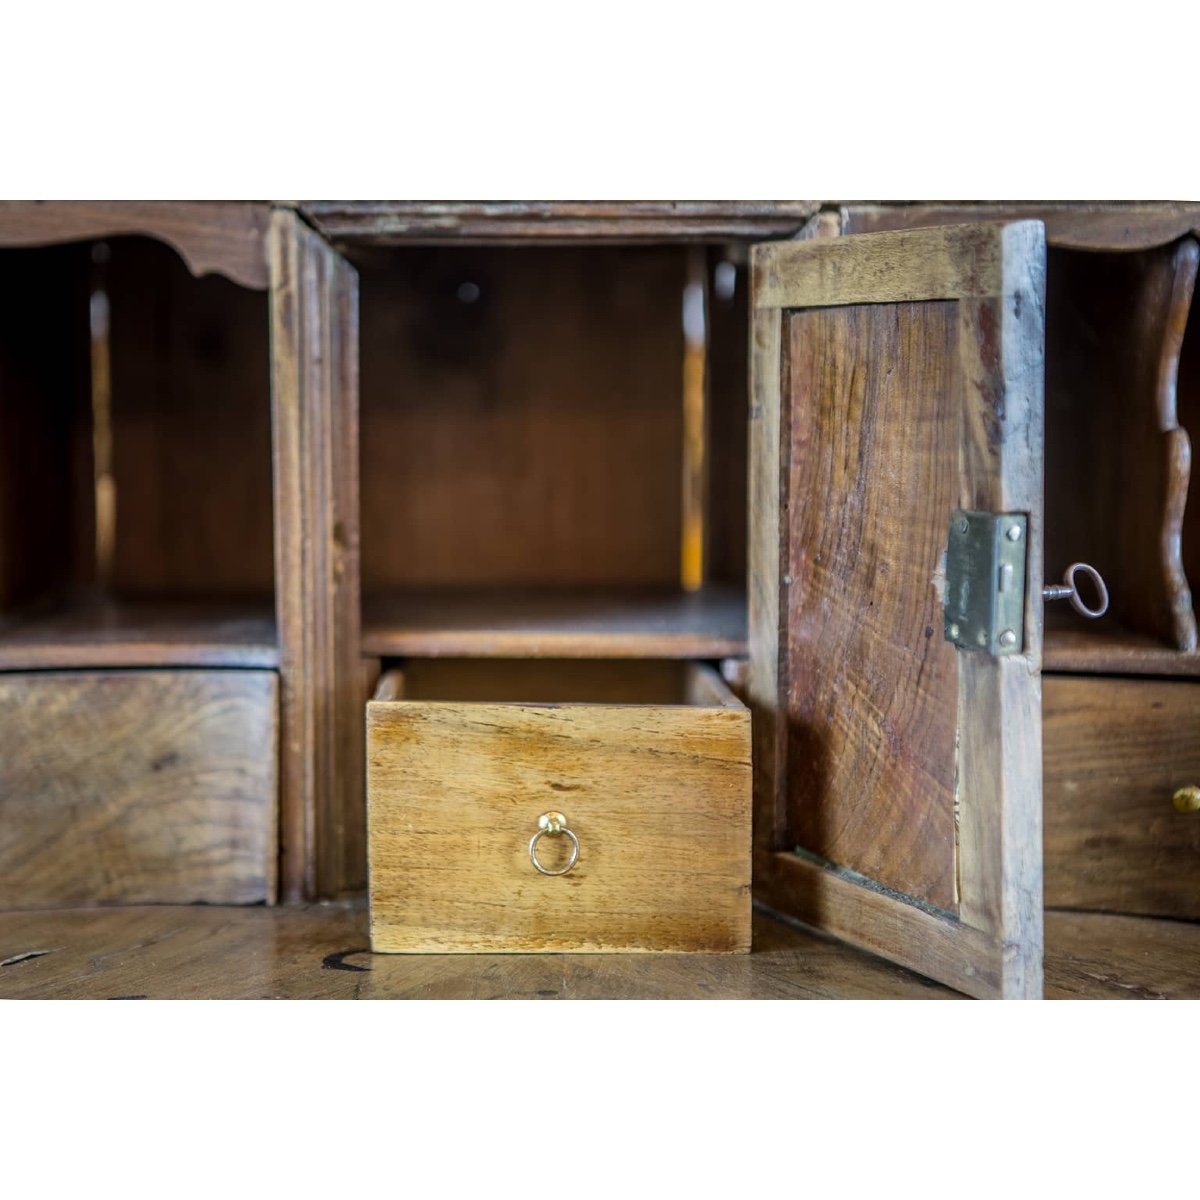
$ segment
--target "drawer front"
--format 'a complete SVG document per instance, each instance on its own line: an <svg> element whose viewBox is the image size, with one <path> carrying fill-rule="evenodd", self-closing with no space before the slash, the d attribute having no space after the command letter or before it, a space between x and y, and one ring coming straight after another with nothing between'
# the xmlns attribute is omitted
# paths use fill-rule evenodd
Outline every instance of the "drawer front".
<svg viewBox="0 0 1200 1200"><path fill-rule="evenodd" d="M276 887L277 677L272 671L177 671L44 672L0 675L0 908L31 908L118 903L249 903L274 900Z"/></svg>
<svg viewBox="0 0 1200 1200"><path fill-rule="evenodd" d="M1175 789L1200 784L1200 683L1125 679L1046 676L1043 680L1045 888L1046 906L1194 918L1200 917L1200 813L1180 814L1172 806Z"/></svg>
<svg viewBox="0 0 1200 1200"><path fill-rule="evenodd" d="M750 949L750 718L743 707L554 705L379 701L368 705L369 835L372 947L379 952L734 951ZM578 840L578 859L568 873L550 877L535 870L528 847L542 813L561 811ZM571 844L565 834L549 834L537 845L550 870L565 865Z"/></svg>

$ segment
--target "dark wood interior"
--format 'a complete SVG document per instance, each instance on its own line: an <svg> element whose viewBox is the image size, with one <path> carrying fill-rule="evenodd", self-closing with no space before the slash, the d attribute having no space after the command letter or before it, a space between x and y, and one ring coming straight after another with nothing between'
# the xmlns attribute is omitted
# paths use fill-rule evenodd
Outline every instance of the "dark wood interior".
<svg viewBox="0 0 1200 1200"><path fill-rule="evenodd" d="M403 686L400 695L378 697L425 701L533 704L638 704L669 705L695 702L689 692L690 666L677 661L567 660L424 659L414 658L396 666Z"/></svg>
<svg viewBox="0 0 1200 1200"><path fill-rule="evenodd" d="M746 282L710 306L706 488L706 592L691 598L681 590L681 551L684 460L684 343L682 307L689 266L687 247L361 248L354 256L361 278L361 526L365 649L373 655L472 652L583 655L626 654L630 638L676 640L675 653L697 657L727 654L744 645L746 440ZM724 257L714 247L706 264L713 269Z"/></svg>
<svg viewBox="0 0 1200 1200"><path fill-rule="evenodd" d="M195 278L174 250L150 239L133 237L0 254L0 665L221 665L225 645L230 665L267 665L273 645L273 533L268 313L265 297L218 277Z"/></svg>
<svg viewBox="0 0 1200 1200"><path fill-rule="evenodd" d="M1095 566L1109 585L1110 615L1090 622L1061 601L1047 607L1046 666L1078 668L1090 645L1101 669L1114 669L1114 651L1155 647L1192 656L1197 648L1196 620L1180 548L1190 471L1187 423L1200 413L1176 411L1175 379L1196 273L1196 242L1188 240L1134 253L1101 253L1050 248L1047 269L1045 432L1046 582L1058 583L1066 566L1080 560Z"/></svg>

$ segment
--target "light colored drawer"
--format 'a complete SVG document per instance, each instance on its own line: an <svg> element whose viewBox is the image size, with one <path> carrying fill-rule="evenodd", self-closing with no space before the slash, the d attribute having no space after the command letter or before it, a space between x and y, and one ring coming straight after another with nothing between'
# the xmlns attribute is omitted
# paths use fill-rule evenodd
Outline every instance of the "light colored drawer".
<svg viewBox="0 0 1200 1200"><path fill-rule="evenodd" d="M1200 683L1115 678L1045 676L1043 683L1045 894L1046 906L1192 918L1200 917L1200 813L1180 814L1172 806L1172 795L1178 788L1200 785Z"/></svg>
<svg viewBox="0 0 1200 1200"><path fill-rule="evenodd" d="M276 891L277 675L267 671L134 671L20 673L0 675L0 908L35 908L118 903L249 903L274 900Z"/></svg>
<svg viewBox="0 0 1200 1200"><path fill-rule="evenodd" d="M376 952L745 951L750 945L750 717L713 670L684 664L425 663L385 676L367 711L371 941ZM530 845L544 813L561 812L578 842L577 861L564 875L542 875L531 860ZM535 854L549 871L567 866L573 846L570 835L550 832L539 839Z"/></svg>

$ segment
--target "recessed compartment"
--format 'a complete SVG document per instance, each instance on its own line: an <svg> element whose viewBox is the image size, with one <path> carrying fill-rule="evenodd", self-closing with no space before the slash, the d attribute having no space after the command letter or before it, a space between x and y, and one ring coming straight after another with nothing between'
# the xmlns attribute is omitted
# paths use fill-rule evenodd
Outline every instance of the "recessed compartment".
<svg viewBox="0 0 1200 1200"><path fill-rule="evenodd" d="M218 277L195 278L172 248L144 238L115 238L106 242L0 251L0 671L65 667L202 666L272 667L279 661L273 610L273 546L268 308L265 296Z"/></svg>
<svg viewBox="0 0 1200 1200"><path fill-rule="evenodd" d="M1180 360L1195 356L1196 321L1189 319L1200 251L1191 238L1164 247L1117 253L1049 248L1047 267L1045 422L1045 578L1056 584L1069 564L1086 561L1105 579L1110 600L1109 614L1091 622L1060 601L1046 608L1045 667L1050 670L1183 673L1199 670L1195 611L1185 566L1196 569L1195 554L1184 554L1184 526L1196 524L1195 514L1184 515L1192 467L1188 425L1199 415L1180 389ZM1082 598L1094 606L1094 594Z"/></svg>
<svg viewBox="0 0 1200 1200"><path fill-rule="evenodd" d="M361 532L365 651L379 657L423 655L712 658L744 652L746 640L746 302L744 270L715 247L489 247L353 249L361 280Z"/></svg>
<svg viewBox="0 0 1200 1200"><path fill-rule="evenodd" d="M672 662L429 660L384 673L367 713L371 940L376 952L745 951L750 941L750 716L711 666Z"/></svg>

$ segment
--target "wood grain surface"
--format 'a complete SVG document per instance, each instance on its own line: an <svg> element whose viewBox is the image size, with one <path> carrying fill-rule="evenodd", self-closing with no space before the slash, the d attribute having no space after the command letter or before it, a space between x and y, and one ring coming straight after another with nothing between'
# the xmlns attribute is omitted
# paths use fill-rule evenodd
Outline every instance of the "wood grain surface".
<svg viewBox="0 0 1200 1200"><path fill-rule="evenodd" d="M703 703L723 705L734 701L730 691L712 669L674 660L524 659L416 658L407 660L401 668L391 667L378 678L373 698L467 702L557 704L672 705L695 703L694 695L707 695Z"/></svg>
<svg viewBox="0 0 1200 1200"><path fill-rule="evenodd" d="M809 930L756 911L753 922L754 953L746 955L372 955L368 950L367 911L344 904L276 908L158 907L0 914L0 998L13 999L592 999L954 999L960 994L891 963ZM1055 999L1200 999L1200 925L1144 918L1049 912L1046 917L1046 995Z"/></svg>
<svg viewBox="0 0 1200 1200"><path fill-rule="evenodd" d="M1200 687L1191 682L1046 676L1043 687L1045 832L1045 893L1047 906L1198 919L1200 906L1200 814L1179 814L1170 803L1173 792L1183 786L1200 786Z"/></svg>
<svg viewBox="0 0 1200 1200"><path fill-rule="evenodd" d="M174 247L195 275L217 272L246 288L264 290L269 285L265 242L269 210L267 203L217 201L18 201L0 201L0 246L44 246L56 243L137 234L153 237Z"/></svg>
<svg viewBox="0 0 1200 1200"><path fill-rule="evenodd" d="M1052 912L1046 914L1046 998L1051 999L1159 1000L1200 998L1200 924L1107 914Z"/></svg>
<svg viewBox="0 0 1200 1200"><path fill-rule="evenodd" d="M170 248L141 238L111 241L103 276L109 311L111 378L112 471L117 495L112 585L119 594L144 596L259 597L270 601L273 585L273 536L269 317L267 297L218 277L195 279ZM86 325L87 309L81 304L79 318ZM213 473L219 463L219 487Z"/></svg>
<svg viewBox="0 0 1200 1200"><path fill-rule="evenodd" d="M458 655L493 657L667 658L707 659L746 652L746 609L744 595L739 588L710 585L695 593L672 590L593 591L521 590L494 591L467 589L385 593L364 598L363 645L365 653L396 657Z"/></svg>
<svg viewBox="0 0 1200 1200"><path fill-rule="evenodd" d="M1197 624L1181 554L1184 513L1191 468L1190 436L1180 425L1176 397L1179 361L1200 255L1196 241L1189 239L1175 245L1135 254L1104 254L1051 251L1047 275L1046 428L1046 572L1057 583L1068 564L1083 560L1098 569L1107 582L1113 620L1132 632L1145 634L1168 647L1191 652L1197 649ZM1099 638L1105 627L1075 619Z"/></svg>
<svg viewBox="0 0 1200 1200"><path fill-rule="evenodd" d="M121 602L88 593L0 618L0 670L35 670L61 668L184 667L194 666L274 668L280 661L271 602L250 603L210 602Z"/></svg>
<svg viewBox="0 0 1200 1200"><path fill-rule="evenodd" d="M751 303L760 308L807 308L824 306L959 299L999 295L1004 286L1003 245L995 227L967 224L873 235L869 253L864 253L862 239L819 239L761 244L754 249L755 285Z"/></svg>
<svg viewBox="0 0 1200 1200"><path fill-rule="evenodd" d="M958 998L956 993L884 961L805 930L754 914L754 954L470 955L373 955L368 951L367 911L343 903L316 907L258 908L141 908L0 915L0 998L166 998L445 999L699 999Z"/></svg>
<svg viewBox="0 0 1200 1200"><path fill-rule="evenodd" d="M925 954L919 920L883 914L888 905L928 906L959 925L947 933L978 995L1040 995L1041 929L1040 656L1044 238L1040 223L1023 223L782 244L754 249L755 312L781 312L779 440L782 463L777 527L787 540L777 610L769 594L775 548L758 539L751 548L751 701L769 709L776 692L775 747L759 777L775 772L774 811L787 817L756 850L763 898L784 910L822 913L837 905L843 935L877 948L886 924L886 952L935 974L948 969L946 954ZM952 508L1029 514L1028 586L1022 654L996 659L961 651L951 657L939 642L944 533ZM772 408L772 370L757 339L752 421ZM777 660L763 654L756 621L784 613ZM756 479L770 487L772 436L764 431L753 441ZM797 843L818 865L801 880L778 866ZM874 901L843 905L847 883L876 890ZM751 511L770 516L772 504L756 504L753 489ZM770 782L758 817L771 816ZM771 327L755 315L759 335ZM929 821L932 835L912 827Z"/></svg>
<svg viewBox="0 0 1200 1200"><path fill-rule="evenodd" d="M1191 677L1200 676L1200 654L1178 650L1166 645L1157 637L1128 629L1110 616L1094 621L1084 621L1064 604L1057 603L1046 608L1043 666L1046 671Z"/></svg>
<svg viewBox="0 0 1200 1200"><path fill-rule="evenodd" d="M1147 249L1168 244L1190 233L1200 232L1200 204L1184 202L1131 203L1075 202L1046 203L1016 202L1011 203L854 205L841 207L841 231L845 235L937 225L952 225L968 222L1036 219L1044 222L1048 245L1066 248L1113 251Z"/></svg>
<svg viewBox="0 0 1200 1200"><path fill-rule="evenodd" d="M681 248L412 249L362 257L362 571L366 592L447 588L579 588L678 587L680 572L683 435L681 307L687 257Z"/></svg>
<svg viewBox="0 0 1200 1200"><path fill-rule="evenodd" d="M76 904L251 903L274 900L276 888L277 679L274 673L249 671L148 671L142 672L9 674L0 676L0 908L45 908Z"/></svg>
<svg viewBox="0 0 1200 1200"><path fill-rule="evenodd" d="M281 664L281 781L282 892L286 898L328 896L361 887L365 880L365 846L358 500L358 296L356 272L292 212L273 214L270 235L276 602Z"/></svg>
<svg viewBox="0 0 1200 1200"><path fill-rule="evenodd" d="M723 238L789 236L798 232L819 207L812 201L722 202L669 202L665 201L569 202L507 201L501 202L303 201L300 208L315 225L333 240L378 243L401 242L412 244L452 241L584 241L639 242L703 241Z"/></svg>
<svg viewBox="0 0 1200 1200"><path fill-rule="evenodd" d="M374 949L411 952L747 950L750 942L750 718L711 670L710 688L730 701L719 706L546 704L433 701L372 702L367 708L370 887ZM543 811L561 810L581 842L578 862L568 875L541 876L530 863L528 845ZM555 854L554 839L543 839L542 853Z"/></svg>
<svg viewBox="0 0 1200 1200"><path fill-rule="evenodd" d="M958 317L953 302L859 306L796 312L785 319L788 348L787 392L791 405L787 642L789 655L788 837L791 843L946 911L957 911L955 786L957 729L957 653L942 637L942 610L932 577L957 497L962 385L957 356Z"/></svg>

